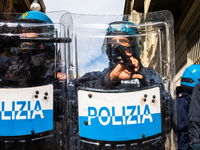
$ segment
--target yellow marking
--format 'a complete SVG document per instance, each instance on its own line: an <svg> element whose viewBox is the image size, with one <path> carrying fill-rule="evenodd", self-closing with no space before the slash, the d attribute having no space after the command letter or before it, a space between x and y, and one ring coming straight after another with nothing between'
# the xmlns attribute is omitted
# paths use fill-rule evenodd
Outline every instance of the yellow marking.
<svg viewBox="0 0 200 150"><path fill-rule="evenodd" d="M27 12L23 14L22 17L23 18L25 18L28 14L28 12Z"/></svg>

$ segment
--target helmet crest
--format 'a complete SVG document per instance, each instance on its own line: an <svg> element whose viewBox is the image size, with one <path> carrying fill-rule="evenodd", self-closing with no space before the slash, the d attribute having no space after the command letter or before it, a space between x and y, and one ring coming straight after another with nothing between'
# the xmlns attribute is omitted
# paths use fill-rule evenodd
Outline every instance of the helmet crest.
<svg viewBox="0 0 200 150"><path fill-rule="evenodd" d="M51 19L45 14L39 11L28 11L24 13L18 18L23 20L24 19L32 19L42 21L42 22L52 24L53 23Z"/></svg>

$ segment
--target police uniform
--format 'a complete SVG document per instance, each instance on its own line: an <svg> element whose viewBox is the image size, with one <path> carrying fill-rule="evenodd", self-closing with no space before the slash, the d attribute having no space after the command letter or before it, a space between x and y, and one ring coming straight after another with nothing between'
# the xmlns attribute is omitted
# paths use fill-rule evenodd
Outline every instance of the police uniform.
<svg viewBox="0 0 200 150"><path fill-rule="evenodd" d="M189 92L184 91L182 87L180 86L181 87L177 87L176 91L177 91L176 95L177 107L177 119L178 137L178 149L181 150L189 150L190 148L190 142L188 130L188 117L187 117L189 113L189 109L191 101L191 94L187 93Z"/></svg>
<svg viewBox="0 0 200 150"><path fill-rule="evenodd" d="M191 141L191 145L195 145L196 144L200 145L200 83L198 83L194 88L191 99L191 103L189 111L189 136Z"/></svg>
<svg viewBox="0 0 200 150"><path fill-rule="evenodd" d="M54 59L55 49L54 45L41 45L35 46L34 52L30 50L31 46L28 44L22 47L14 48L12 53L17 55L9 55L9 50L1 54L0 59L0 86L3 87L15 88L32 87L40 86L49 84L53 84L53 103L54 101L53 107L54 113L53 115L54 121L58 121L62 118L58 118L62 115L62 106L61 102L64 95L61 89L61 85L58 79L55 79L55 72L61 72L61 66L57 61L56 64ZM56 143L51 142L46 145L45 138L44 139L32 142L28 140L21 143L14 142L14 140L5 144L4 142L0 143L1 145L1 149L6 149L7 146L11 147L15 144L21 145L19 147L25 146L28 150L30 148L26 145L32 144L31 148L36 147L40 149L45 149L51 144L52 148ZM35 55L32 53L36 52ZM51 136L50 139L51 141Z"/></svg>
<svg viewBox="0 0 200 150"><path fill-rule="evenodd" d="M16 55L12 56L1 56L0 55L1 59L0 63L2 64L1 71L1 80L0 84L3 86L11 86L16 87L14 86L21 87L29 87L43 85L53 81L54 75L54 69L55 63L53 57L54 59L54 46L44 46L44 44L42 50L38 45L37 49L34 49L34 51L30 50L30 47L27 45L26 49L24 46L24 51L20 48L14 48ZM58 63L57 66L57 71L60 71L60 67ZM50 75L50 70L53 71ZM32 53L36 53L35 55ZM37 53L40 52L42 53ZM7 55L9 54L4 54Z"/></svg>
<svg viewBox="0 0 200 150"><path fill-rule="evenodd" d="M111 89L115 88L114 89L118 88L120 89L124 84L128 89L127 85L138 87L140 87L142 86L140 81L138 79L126 80L120 82L112 83L110 79L110 74L114 67L112 64L110 67L106 69L102 72L93 72L87 73L80 78L78 80L78 84L82 85L81 86L93 88ZM150 84L148 85L159 83L160 80L156 73L156 72L149 68L142 67L141 69L140 67L140 72L143 76L146 82Z"/></svg>

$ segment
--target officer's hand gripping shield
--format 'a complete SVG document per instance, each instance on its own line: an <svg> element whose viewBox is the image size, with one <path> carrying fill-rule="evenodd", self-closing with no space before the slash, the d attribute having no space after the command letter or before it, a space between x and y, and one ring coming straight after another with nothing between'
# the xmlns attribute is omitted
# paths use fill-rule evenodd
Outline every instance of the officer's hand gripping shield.
<svg viewBox="0 0 200 150"><path fill-rule="evenodd" d="M65 26L60 23L49 24L45 23L30 23L30 22L17 19L21 14L1 14L0 31L0 61L1 65L0 72L0 91L1 95L0 102L0 122L1 126L0 135L1 149L29 150L50 149L66 149L67 120L66 111L66 96L67 75L66 70L66 54L70 40L70 39L65 33ZM46 13L51 19L59 16L67 12ZM70 25L71 20L70 16L68 20Z"/></svg>
<svg viewBox="0 0 200 150"><path fill-rule="evenodd" d="M172 119L174 91L174 57L173 18L170 12L166 11L145 14L136 14L124 16L93 16L72 14L73 20L73 25L69 28L68 33L73 34L73 43L69 52L69 63L68 71L69 75L68 94L69 109L70 149L155 149L159 148L164 149L176 149L176 137L172 135ZM65 16L62 16L61 22L65 22ZM126 24L125 20L133 23ZM131 65L127 58L131 60ZM117 52L120 48L121 53Z"/></svg>

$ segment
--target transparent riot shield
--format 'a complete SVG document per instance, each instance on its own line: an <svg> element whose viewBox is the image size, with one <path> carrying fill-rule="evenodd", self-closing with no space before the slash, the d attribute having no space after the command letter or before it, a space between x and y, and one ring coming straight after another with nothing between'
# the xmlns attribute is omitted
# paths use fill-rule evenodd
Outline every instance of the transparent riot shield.
<svg viewBox="0 0 200 150"><path fill-rule="evenodd" d="M68 28L68 33L73 34L73 43L69 52L68 56L70 56L68 70L70 76L69 81L68 88L70 143L70 149L145 149L177 149L177 140L172 128L172 123L176 122L172 115L177 111L173 108L174 104L174 55L173 18L170 12L166 11L160 11L147 14L135 14L124 16L97 16L72 14L73 21L73 25ZM62 23L66 23L65 14L61 19Z"/></svg>
<svg viewBox="0 0 200 150"><path fill-rule="evenodd" d="M67 45L71 42L71 38L65 34L65 26L60 23L37 22L35 19L20 19L21 14L1 14L0 25L0 72L0 122L1 126L0 133L0 149L25 150L33 150L66 149L67 139L67 115L66 88L67 84L66 59ZM51 13L41 16L47 18L54 13ZM35 15L40 15L32 13L31 18ZM29 15L28 12L22 15ZM69 22L71 22L69 17Z"/></svg>

